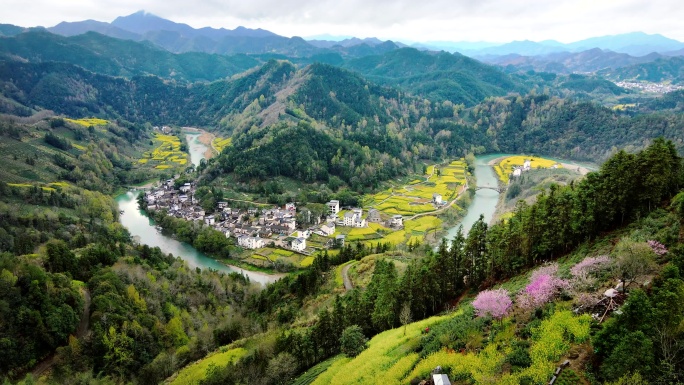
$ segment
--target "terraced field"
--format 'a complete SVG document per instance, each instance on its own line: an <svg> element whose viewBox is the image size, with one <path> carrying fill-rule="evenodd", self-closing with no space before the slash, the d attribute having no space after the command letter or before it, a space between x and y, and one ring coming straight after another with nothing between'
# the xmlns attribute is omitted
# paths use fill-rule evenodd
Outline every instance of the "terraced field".
<svg viewBox="0 0 684 385"><path fill-rule="evenodd" d="M445 202L455 199L466 183L466 165L465 160L461 159L452 162L445 166L432 165L427 168L427 178L413 180L406 186L391 188L365 198L364 207L377 209L387 217L394 215L411 216L435 211L437 207L432 203L433 194L440 194ZM351 232L347 237L348 241L366 240L366 244L386 243L399 244L410 242L415 243L423 243L426 235L431 231L438 229L441 224L441 220L434 216L426 215L413 220L405 220L403 230L394 231L373 223L375 233L379 235L370 241L368 233L364 234L365 238ZM340 233L345 234L343 229Z"/></svg>
<svg viewBox="0 0 684 385"><path fill-rule="evenodd" d="M213 139L212 144L213 148L217 150L220 154L221 153L223 149L231 144L232 140L231 138L218 138L218 137Z"/></svg>
<svg viewBox="0 0 684 385"><path fill-rule="evenodd" d="M103 126L109 123L108 122L108 121L103 119L95 118L72 119L67 118L66 121L80 125L84 127L97 126Z"/></svg>
<svg viewBox="0 0 684 385"><path fill-rule="evenodd" d="M177 136L154 133L154 138L153 139L156 146L154 150L143 153L142 157L138 162L141 164L149 164L150 166L160 170L173 169L185 166L188 161L188 155L180 150L181 141Z"/></svg>

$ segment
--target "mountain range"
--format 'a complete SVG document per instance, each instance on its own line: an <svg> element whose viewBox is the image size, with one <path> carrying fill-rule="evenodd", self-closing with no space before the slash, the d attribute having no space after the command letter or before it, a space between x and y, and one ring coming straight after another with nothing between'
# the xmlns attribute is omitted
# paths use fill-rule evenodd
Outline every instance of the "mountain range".
<svg viewBox="0 0 684 385"><path fill-rule="evenodd" d="M561 52L577 52L589 50L595 48L628 54L632 56L643 56L654 52L668 54L684 49L684 43L658 34L648 34L641 32L632 32L623 34L594 37L567 44L552 40L548 40L537 42L527 40L521 41L515 41L503 44L483 43L476 44L463 42L450 43L441 45L451 51L455 50L473 57L492 55L496 56L515 54L526 56L544 55Z"/></svg>
<svg viewBox="0 0 684 385"><path fill-rule="evenodd" d="M139 41L148 41L173 53L198 52L229 55L241 53L260 54L277 54L300 57L333 52L337 52L346 55L358 55L349 48L360 47L362 54L377 53L402 46L389 41L383 42L377 39L351 39L342 43L322 41L308 42L299 37L286 37L261 29L251 29L240 26L232 30L222 28L218 29L207 27L196 29L186 24L173 22L143 11L139 11L131 15L119 17L110 23L88 20L77 22L63 22L47 29L51 32L68 37L91 32L95 32L115 38Z"/></svg>
<svg viewBox="0 0 684 385"><path fill-rule="evenodd" d="M266 30L238 27L234 29L194 28L186 24L173 22L140 10L132 15L118 17L110 23L92 20L60 23L51 28L26 28L5 24L0 25L0 55L34 61L63 61L79 65L96 72L114 76L133 76L150 74L185 81L211 81L231 76L275 58L288 60L296 64L324 63L341 66L361 73L378 83L396 86L436 98L471 104L483 97L504 94L521 88L502 78L499 71L492 72L489 66L474 65L475 60L466 61L466 55L486 63L502 67L509 73L533 71L565 74L602 72L609 80L656 79L678 83L682 81L680 55L684 55L684 43L656 34L635 33L591 38L567 44L552 40L538 41L516 41L500 45L488 42L433 42L413 44L412 52L402 43L371 38L339 38L324 36L306 41L299 37L285 37ZM455 54L441 54L437 51L449 51Z"/></svg>

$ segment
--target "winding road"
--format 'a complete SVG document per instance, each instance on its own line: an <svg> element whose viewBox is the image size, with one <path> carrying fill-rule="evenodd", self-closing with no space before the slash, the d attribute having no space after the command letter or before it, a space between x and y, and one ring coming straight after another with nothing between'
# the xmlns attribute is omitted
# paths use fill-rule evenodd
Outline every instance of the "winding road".
<svg viewBox="0 0 684 385"><path fill-rule="evenodd" d="M345 290L349 291L353 289L353 285L350 278L349 279L348 271L349 269L353 264L354 263L344 266L341 272L344 284Z"/></svg>

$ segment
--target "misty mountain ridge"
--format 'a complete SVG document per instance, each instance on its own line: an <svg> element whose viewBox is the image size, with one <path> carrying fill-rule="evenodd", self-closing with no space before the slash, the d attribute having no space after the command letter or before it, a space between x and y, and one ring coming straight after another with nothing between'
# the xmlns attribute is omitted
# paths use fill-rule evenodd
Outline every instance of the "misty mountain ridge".
<svg viewBox="0 0 684 385"><path fill-rule="evenodd" d="M578 72L583 73L593 72L608 68L619 68L637 64L650 62L665 56L654 52L644 56L633 56L623 53L614 52L609 50L603 50L599 48L593 48L579 52L556 52L543 55L533 56L527 56L516 54L510 54L501 56L493 55L478 56L477 59L487 63L505 67L512 66L521 71L526 71L530 70L547 72L564 73L574 73Z"/></svg>

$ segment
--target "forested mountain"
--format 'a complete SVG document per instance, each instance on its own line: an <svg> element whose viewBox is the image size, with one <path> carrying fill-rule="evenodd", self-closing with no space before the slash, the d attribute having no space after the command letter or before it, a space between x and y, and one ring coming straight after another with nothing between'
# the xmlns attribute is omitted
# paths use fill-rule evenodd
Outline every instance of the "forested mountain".
<svg viewBox="0 0 684 385"><path fill-rule="evenodd" d="M639 81L654 82L658 83L663 82L670 82L674 84L682 84L684 81L684 57L670 57L668 58L659 58L651 62L643 63L615 69L606 69L598 72L599 75L615 81Z"/></svg>
<svg viewBox="0 0 684 385"><path fill-rule="evenodd" d="M615 147L639 148L644 137L671 137L680 152L684 141L684 116L676 113L663 113L641 114L631 117L622 115L617 112L590 102L576 102L543 96L493 98L472 109L468 118L479 129L487 131L497 149L509 153L521 153L552 154L559 157L600 161L606 158L615 151Z"/></svg>
<svg viewBox="0 0 684 385"><path fill-rule="evenodd" d="M110 23L89 20L78 22L64 22L48 29L48 31L68 37L95 32L114 38L143 42L149 42L158 47L174 53L185 53L196 52L225 55L246 54L257 55L261 54L282 55L293 57L306 57L335 52L345 56L356 57L372 54L380 54L398 48L398 45L390 41L382 42L355 40L348 44L325 46L311 44L299 37L287 38L259 28L253 29L238 27L233 30L221 28L217 29L207 27L196 29L184 24L167 20L143 11L140 11L131 15L119 17Z"/></svg>
<svg viewBox="0 0 684 385"><path fill-rule="evenodd" d="M445 52L435 53L425 52L412 48L404 48L381 55L368 56L348 61L344 67L358 72L378 83L396 86L413 93L438 101L448 100L453 103L471 106L489 96L501 96L511 92L524 92L526 87L495 68L459 54L450 54Z"/></svg>
<svg viewBox="0 0 684 385"><path fill-rule="evenodd" d="M594 48L592 49L580 52L563 52L534 56L525 56L514 54L499 56L478 56L477 58L487 63L493 64L505 67L511 67L521 71L527 71L531 70L538 71L560 73L566 73L566 74L578 72L582 73L593 72L609 68L615 69L632 65L651 62L664 56L656 53L652 53L644 56L636 56Z"/></svg>
<svg viewBox="0 0 684 385"><path fill-rule="evenodd" d="M64 37L43 31L35 30L7 38L0 38L0 55L10 60L25 60L33 63L46 62L65 62L80 66L90 71L104 75L130 77L141 75L154 75L165 78L189 81L210 81L226 78L261 64L260 60L244 55L225 56L195 52L191 53L173 54L146 42L141 43L107 37L98 33L91 32L71 37Z"/></svg>

